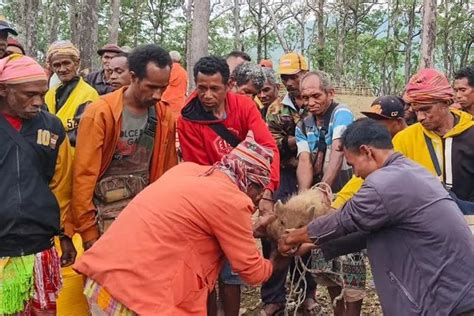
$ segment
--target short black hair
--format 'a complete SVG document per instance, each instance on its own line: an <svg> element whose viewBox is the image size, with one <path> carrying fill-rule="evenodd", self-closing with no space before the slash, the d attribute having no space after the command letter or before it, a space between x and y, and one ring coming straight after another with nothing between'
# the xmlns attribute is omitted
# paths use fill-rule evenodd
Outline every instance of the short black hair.
<svg viewBox="0 0 474 316"><path fill-rule="evenodd" d="M172 66L172 61L170 56L168 52L164 49L158 46L153 44L149 44L135 48L128 57L129 70L134 72L136 76L140 79L146 78L146 71L147 65L151 62L160 68L164 68L168 66L171 68Z"/></svg>
<svg viewBox="0 0 474 316"><path fill-rule="evenodd" d="M467 66L461 69L455 73L454 78L457 80L465 78L467 78L469 86L474 87L474 65L470 65L472 66Z"/></svg>
<svg viewBox="0 0 474 316"><path fill-rule="evenodd" d="M359 152L360 146L367 145L379 149L393 149L393 146L391 136L387 128L379 122L375 120L367 118L361 118L350 124L344 132L341 139L343 147L354 152Z"/></svg>
<svg viewBox="0 0 474 316"><path fill-rule="evenodd" d="M239 57L249 62L251 61L251 57L246 53L242 51L233 51L229 53L226 58L233 57L237 58Z"/></svg>
<svg viewBox="0 0 474 316"><path fill-rule="evenodd" d="M213 75L220 72L224 84L227 84L229 80L230 72L229 68L224 58L213 56L201 57L198 62L194 65L193 71L195 82L197 79L198 73L201 73L205 75Z"/></svg>

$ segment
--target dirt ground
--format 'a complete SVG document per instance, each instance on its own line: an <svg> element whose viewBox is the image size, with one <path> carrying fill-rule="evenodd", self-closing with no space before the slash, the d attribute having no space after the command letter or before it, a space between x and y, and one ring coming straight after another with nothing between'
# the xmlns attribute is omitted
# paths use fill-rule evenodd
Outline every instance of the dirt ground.
<svg viewBox="0 0 474 316"><path fill-rule="evenodd" d="M252 316L257 315L262 305L260 298L260 288L245 287L242 292L241 315L246 316ZM368 315L373 316L382 314L379 301L376 293L374 287L370 271L369 268L366 288L367 290L367 295L363 302L362 315ZM363 116L360 111L368 110L375 97L371 97L350 95L336 95L335 99L338 102L346 104L353 110L354 115L358 118ZM322 308L321 315L332 315L332 308L329 296L325 287L320 286L317 290L317 300ZM289 315L293 315L293 312L289 312Z"/></svg>
<svg viewBox="0 0 474 316"><path fill-rule="evenodd" d="M260 299L260 288L245 287L242 292L241 315L246 316L253 316L258 314L262 306L262 303ZM382 315L382 313L378 297L375 291L369 270L366 289L367 291L367 295L363 302L362 311L361 315L368 316L373 316ZM317 301L321 308L320 316L332 315L332 308L329 296L325 287L319 286L317 290ZM287 315L293 315L294 311L289 311ZM297 315L303 315L302 313L298 312Z"/></svg>

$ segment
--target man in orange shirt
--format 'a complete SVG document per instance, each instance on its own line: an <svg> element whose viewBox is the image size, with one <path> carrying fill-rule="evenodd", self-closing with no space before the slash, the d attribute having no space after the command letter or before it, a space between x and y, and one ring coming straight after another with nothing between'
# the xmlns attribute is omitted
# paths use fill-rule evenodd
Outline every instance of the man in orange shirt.
<svg viewBox="0 0 474 316"><path fill-rule="evenodd" d="M170 168L177 164L175 145L175 120L168 106L159 100L168 83L170 75L171 59L167 51L155 45L146 45L135 49L128 58L128 62L131 79L130 84L102 97L87 107L79 125L74 166L72 209L76 226L76 231L80 233L86 250L99 238L99 231L105 231L115 218L134 196L150 183L157 179Z"/></svg>
<svg viewBox="0 0 474 316"><path fill-rule="evenodd" d="M259 284L269 279L276 261L265 260L260 254L253 237L251 216L265 188L270 183L270 165L273 154L271 150L257 144L251 131L245 140L211 167L188 162L176 166L139 194L123 211L111 227L78 262L75 268L87 277L85 289L93 315L95 311L114 315L119 311L124 315L207 315L207 295L213 290L225 256L229 260L233 270L239 274L246 283L253 285Z"/></svg>
<svg viewBox="0 0 474 316"><path fill-rule="evenodd" d="M170 56L173 62L171 72L169 84L163 94L162 99L164 102L168 103L176 119L178 117L181 110L185 104L188 80L188 75L185 69L180 65L181 55L176 51L171 51Z"/></svg>

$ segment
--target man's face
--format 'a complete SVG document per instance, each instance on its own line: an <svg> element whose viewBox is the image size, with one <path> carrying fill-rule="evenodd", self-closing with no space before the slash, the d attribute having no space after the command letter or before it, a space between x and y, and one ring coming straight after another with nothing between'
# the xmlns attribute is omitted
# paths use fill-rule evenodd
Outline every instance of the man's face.
<svg viewBox="0 0 474 316"><path fill-rule="evenodd" d="M446 115L447 111L449 111L447 103L443 102L435 102L428 104L422 104L412 103L411 106L412 111L416 114L417 120L419 122L428 130L435 130L439 128L443 123L447 116Z"/></svg>
<svg viewBox="0 0 474 316"><path fill-rule="evenodd" d="M364 179L373 172L378 169L377 165L372 153L372 149L368 146L362 145L359 150L359 152L355 152L344 147L343 149L345 158L346 158L347 164L351 166L355 175Z"/></svg>
<svg viewBox="0 0 474 316"><path fill-rule="evenodd" d="M110 66L110 62L114 56L115 57L118 54L114 52L104 52L101 57L101 60L103 68L106 72L108 70Z"/></svg>
<svg viewBox="0 0 474 316"><path fill-rule="evenodd" d="M462 78L454 81L454 89L456 93L456 101L461 105L463 109L470 109L474 108L474 87L470 86L468 80L468 78Z"/></svg>
<svg viewBox="0 0 474 316"><path fill-rule="evenodd" d="M264 107L268 107L269 106L278 98L280 85L278 84L273 84L271 83L267 80L264 85L258 96Z"/></svg>
<svg viewBox="0 0 474 316"><path fill-rule="evenodd" d="M168 66L161 68L152 62L149 62L146 68L146 76L142 79L137 78L133 72L130 72L132 80L131 81L131 87L134 91L134 97L138 100L140 105L145 108L153 106L161 100L161 96L168 85L170 76L171 68Z"/></svg>
<svg viewBox="0 0 474 316"><path fill-rule="evenodd" d="M113 58L110 62L110 67L111 73L109 81L110 85L116 90L124 86L130 85L131 78L128 66L127 58L123 56Z"/></svg>
<svg viewBox="0 0 474 316"><path fill-rule="evenodd" d="M2 58L6 56L7 42L8 36L8 32L6 31L0 31L0 58Z"/></svg>
<svg viewBox="0 0 474 316"><path fill-rule="evenodd" d="M321 88L320 79L316 76L310 76L305 79L302 83L301 88L301 97L303 100L304 106L314 115L319 116L323 115L329 107L333 99L334 93L333 89L328 92Z"/></svg>
<svg viewBox="0 0 474 316"><path fill-rule="evenodd" d="M263 195L264 191L264 187L254 183L251 183L248 188L246 193L251 199L253 201L254 205L258 205L259 202Z"/></svg>
<svg viewBox="0 0 474 316"><path fill-rule="evenodd" d="M246 95L253 99L259 92L252 81L251 80L246 83L240 86L235 85L232 91L238 94Z"/></svg>
<svg viewBox="0 0 474 316"><path fill-rule="evenodd" d="M79 60L71 56L57 55L53 55L51 59L51 68L53 72L57 74L59 78L62 83L66 83L70 81L77 75L77 71L79 66Z"/></svg>
<svg viewBox="0 0 474 316"><path fill-rule="evenodd" d="M417 122L416 115L413 110L410 104L406 103L405 105L404 112L404 117L403 117L405 121L408 125L411 125Z"/></svg>
<svg viewBox="0 0 474 316"><path fill-rule="evenodd" d="M281 75L281 80L287 91L291 97L299 97L300 95L300 81L301 77L305 74L305 71L299 71L298 73L291 75Z"/></svg>
<svg viewBox="0 0 474 316"><path fill-rule="evenodd" d="M226 95L228 91L228 87L227 83L224 83L221 73L216 73L212 75L206 75L199 72L195 80L198 97L201 103L206 111L211 111L220 107L221 106L225 105Z"/></svg>
<svg viewBox="0 0 474 316"><path fill-rule="evenodd" d="M231 56L227 58L226 61L229 67L230 71L231 74L235 68L239 65L244 63L247 62L246 60L240 57L237 57Z"/></svg>
<svg viewBox="0 0 474 316"><path fill-rule="evenodd" d="M44 102L44 96L49 88L46 80L40 80L38 81L16 84L0 84L0 95L3 111L11 116L27 120L33 118L38 115Z"/></svg>

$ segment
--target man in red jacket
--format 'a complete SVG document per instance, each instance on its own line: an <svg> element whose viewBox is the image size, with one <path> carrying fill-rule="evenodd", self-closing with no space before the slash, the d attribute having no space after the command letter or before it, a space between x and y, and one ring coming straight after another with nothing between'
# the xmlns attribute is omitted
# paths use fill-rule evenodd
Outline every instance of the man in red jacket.
<svg viewBox="0 0 474 316"><path fill-rule="evenodd" d="M243 95L239 95L229 92L229 68L225 60L218 57L211 56L201 58L193 69L196 86L196 91L191 95L178 120L178 134L184 160L193 162L203 165L212 165L244 140L249 130L253 131L257 143L271 149L275 155L271 167L271 180L265 191L262 199L259 204L261 218L260 223L266 222L273 210L273 191L279 186L279 152L275 142L252 99ZM238 315L240 303L240 279L232 272L228 263L226 263L221 273L221 278L223 285L221 295L226 315ZM215 307L210 306L209 311L211 315Z"/></svg>

